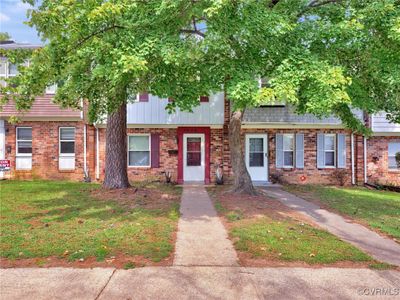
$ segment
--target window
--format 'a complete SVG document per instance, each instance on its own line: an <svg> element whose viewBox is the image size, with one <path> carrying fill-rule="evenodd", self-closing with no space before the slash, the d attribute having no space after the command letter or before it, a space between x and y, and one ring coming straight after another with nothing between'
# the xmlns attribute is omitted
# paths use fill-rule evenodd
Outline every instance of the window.
<svg viewBox="0 0 400 300"><path fill-rule="evenodd" d="M128 166L149 167L150 165L150 135L133 135L128 137Z"/></svg>
<svg viewBox="0 0 400 300"><path fill-rule="evenodd" d="M54 85L51 85L47 87L45 92L47 93L45 94L55 94L55 93L57 89L57 84L52 84Z"/></svg>
<svg viewBox="0 0 400 300"><path fill-rule="evenodd" d="M5 59L4 58L0 58L0 86L1 86L5 87L6 85L5 78L6 80L7 68L7 63Z"/></svg>
<svg viewBox="0 0 400 300"><path fill-rule="evenodd" d="M60 127L59 132L59 148L60 156L71 156L75 155L75 128L73 127Z"/></svg>
<svg viewBox="0 0 400 300"><path fill-rule="evenodd" d="M263 167L264 165L264 138L249 138L249 166L252 167Z"/></svg>
<svg viewBox="0 0 400 300"><path fill-rule="evenodd" d="M201 166L201 159L202 161L201 154L201 138L199 137L188 137L187 140L187 166Z"/></svg>
<svg viewBox="0 0 400 300"><path fill-rule="evenodd" d="M283 137L283 153L284 163L283 167L293 167L294 165L294 134L284 134Z"/></svg>
<svg viewBox="0 0 400 300"><path fill-rule="evenodd" d="M396 158L396 153L400 153L400 142L392 142L388 144L388 165L389 169L400 169L400 168L397 163Z"/></svg>
<svg viewBox="0 0 400 300"><path fill-rule="evenodd" d="M324 151L325 163L325 167L335 167L336 163L336 158L335 160L336 154L335 156L336 143L335 134L325 134L324 137Z"/></svg>
<svg viewBox="0 0 400 300"><path fill-rule="evenodd" d="M18 67L16 64L8 63L8 76L11 77L15 76L19 74Z"/></svg>
<svg viewBox="0 0 400 300"><path fill-rule="evenodd" d="M20 127L16 128L17 132L16 133L17 137L16 144L17 151L17 155L26 156L31 156L32 154L32 128L28 127Z"/></svg>

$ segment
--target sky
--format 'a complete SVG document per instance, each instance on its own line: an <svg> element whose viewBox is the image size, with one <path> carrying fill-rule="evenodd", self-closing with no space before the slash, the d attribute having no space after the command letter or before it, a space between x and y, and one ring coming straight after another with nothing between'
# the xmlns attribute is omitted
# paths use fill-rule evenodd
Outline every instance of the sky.
<svg viewBox="0 0 400 300"><path fill-rule="evenodd" d="M42 44L37 34L36 30L22 23L27 20L27 10L32 7L28 4L24 3L20 0L0 0L0 32L7 32L11 35L12 39L18 42L25 43Z"/></svg>

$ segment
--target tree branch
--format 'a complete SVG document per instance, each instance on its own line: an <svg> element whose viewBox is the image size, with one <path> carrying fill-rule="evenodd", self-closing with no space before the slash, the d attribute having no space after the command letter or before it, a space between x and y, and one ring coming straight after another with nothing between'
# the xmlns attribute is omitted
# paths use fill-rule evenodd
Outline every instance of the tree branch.
<svg viewBox="0 0 400 300"><path fill-rule="evenodd" d="M344 0L326 0L319 2L321 1L315 0L311 0L308 5L301 11L299 13L297 16L299 17L303 15L307 11L317 7L323 6L329 4L333 4L342 2Z"/></svg>
<svg viewBox="0 0 400 300"><path fill-rule="evenodd" d="M205 36L206 35L199 30L183 29L181 29L180 32L182 33L193 34L198 35L204 38Z"/></svg>
<svg viewBox="0 0 400 300"><path fill-rule="evenodd" d="M85 37L81 40L72 48L67 51L67 53L68 53L74 49L78 48L87 41L93 37L111 30L116 29L125 29L127 28L119 25L114 25L109 27L96 31Z"/></svg>

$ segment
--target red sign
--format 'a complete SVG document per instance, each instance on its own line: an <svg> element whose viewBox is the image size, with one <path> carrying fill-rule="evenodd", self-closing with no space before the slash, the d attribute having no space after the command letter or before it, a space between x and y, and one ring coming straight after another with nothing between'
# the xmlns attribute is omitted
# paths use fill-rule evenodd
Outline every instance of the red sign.
<svg viewBox="0 0 400 300"><path fill-rule="evenodd" d="M9 171L11 166L10 160L0 160L0 171Z"/></svg>

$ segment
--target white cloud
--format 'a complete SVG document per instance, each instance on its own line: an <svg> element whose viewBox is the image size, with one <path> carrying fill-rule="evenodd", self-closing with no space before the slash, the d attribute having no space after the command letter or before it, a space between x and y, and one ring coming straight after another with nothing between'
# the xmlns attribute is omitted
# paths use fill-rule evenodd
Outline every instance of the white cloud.
<svg viewBox="0 0 400 300"><path fill-rule="evenodd" d="M0 12L0 22L6 22L10 20L10 17L5 14Z"/></svg>

